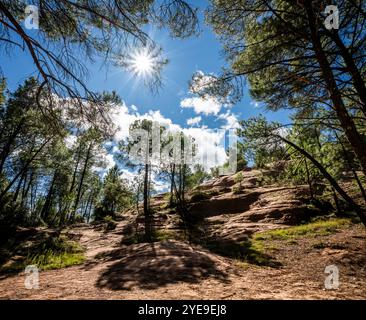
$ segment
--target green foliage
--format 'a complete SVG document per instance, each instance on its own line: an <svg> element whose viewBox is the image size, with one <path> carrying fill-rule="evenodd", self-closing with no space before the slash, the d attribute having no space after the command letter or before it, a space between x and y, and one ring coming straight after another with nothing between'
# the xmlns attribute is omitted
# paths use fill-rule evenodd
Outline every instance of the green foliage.
<svg viewBox="0 0 366 320"><path fill-rule="evenodd" d="M240 171L241 171L247 168L248 162L244 159L239 159L237 162L237 172Z"/></svg>
<svg viewBox="0 0 366 320"><path fill-rule="evenodd" d="M248 81L252 98L270 110L292 109L292 127L288 126L289 132L277 124L269 124L263 119L244 121L243 144L250 144L248 152L257 168L264 168L272 162L280 160L290 160L286 175L280 177L296 183L307 183L312 194L312 183L324 178L354 207L365 224L364 210L355 203L336 181L342 178L343 169L351 170L356 181L355 168L360 168L366 176L366 145L364 125L364 116L366 112L366 88L363 80L365 71L366 59L362 55L366 47L366 34L357 17L365 12L365 2L356 6L353 2L345 1L336 4L343 26L335 33L330 31L320 22L324 7L329 4L325 1L271 1L257 0L251 1L213 0L206 13L206 19L213 28L222 42L229 66L220 76L205 78L213 80L201 90L195 90L203 96L210 94L222 98L236 101L242 97L244 78ZM192 80L192 91L203 79L204 75L195 75ZM284 145L283 135L292 147ZM358 183L365 199L364 188ZM346 69L339 70L340 62ZM350 38L358 40L349 42Z"/></svg>
<svg viewBox="0 0 366 320"><path fill-rule="evenodd" d="M218 178L219 176L219 172L220 168L219 167L215 167L210 169L211 172L211 176L215 178Z"/></svg>
<svg viewBox="0 0 366 320"><path fill-rule="evenodd" d="M236 186L235 185L232 189L233 194L238 195L238 194L242 194L244 192L244 188L240 185Z"/></svg>
<svg viewBox="0 0 366 320"><path fill-rule="evenodd" d="M4 93L6 86L6 82L4 78L0 78L0 106L4 103L5 99Z"/></svg>
<svg viewBox="0 0 366 320"><path fill-rule="evenodd" d="M154 237L155 241L159 241L176 240L182 240L181 236L180 238L177 232L173 230L161 229L159 229L154 231Z"/></svg>
<svg viewBox="0 0 366 320"><path fill-rule="evenodd" d="M271 230L255 234L254 237L255 240L286 240L284 241L295 240L304 237L312 237L323 236L335 233L341 228L348 227L351 222L347 219L340 219L332 219L321 221L312 222L307 224L286 228Z"/></svg>
<svg viewBox="0 0 366 320"><path fill-rule="evenodd" d="M244 173L241 172L237 173L234 177L234 182L237 183L241 183L243 180L243 174Z"/></svg>
<svg viewBox="0 0 366 320"><path fill-rule="evenodd" d="M233 194L240 194L244 192L244 188L242 187L243 175L241 171L234 176L234 182L239 185L235 185L232 189Z"/></svg>
<svg viewBox="0 0 366 320"><path fill-rule="evenodd" d="M214 189L206 191L196 190L191 193L191 196L190 201L193 202L197 202L210 199L211 198L219 194L219 191Z"/></svg>
<svg viewBox="0 0 366 320"><path fill-rule="evenodd" d="M101 177L95 170L106 167L104 142L111 137L113 127L112 123L106 126L96 115L90 116L97 121L86 128L82 128L80 121L85 117L76 111L73 105L62 106L63 116L61 118L61 108L56 108L52 111L54 118L48 119L39 107L37 100L37 93L41 99L46 98L46 93L42 90L38 92L39 84L33 77L26 81L13 92L8 94L5 103L0 105L0 147L1 151L0 156L0 221L8 227L38 225L61 226L70 223L89 221L96 205L100 202L99 197L102 188ZM104 193L111 197L118 194L117 207L120 203L119 194L120 188L111 182L106 185ZM113 93L109 94L103 93L100 98L106 101L118 101L118 97ZM106 104L104 116L112 109Z"/></svg>
<svg viewBox="0 0 366 320"><path fill-rule="evenodd" d="M106 223L106 227L104 228L108 231L113 230L116 228L117 224L114 220L112 216L106 216L102 219L104 220L102 221Z"/></svg>
<svg viewBox="0 0 366 320"><path fill-rule="evenodd" d="M194 169L192 174L188 175L186 184L187 186L187 188L193 188L196 186L198 186L211 178L211 175L205 171L204 167L201 165L198 164L194 166Z"/></svg>
<svg viewBox="0 0 366 320"><path fill-rule="evenodd" d="M278 133L281 124L275 123L269 123L261 114L257 117L250 118L247 120L240 121L240 127L238 130L238 134L241 139L241 143L245 149L247 157L252 160L257 168L263 168L267 165L283 159L285 154L284 144L273 136Z"/></svg>
<svg viewBox="0 0 366 320"><path fill-rule="evenodd" d="M126 209L130 207L133 203L133 193L129 188L127 182L120 178L121 174L119 167L115 166L110 169L105 178L102 191L102 200L100 204L96 209L94 216L95 220L99 220L104 217L109 216L114 217L117 212L121 212Z"/></svg>
<svg viewBox="0 0 366 320"><path fill-rule="evenodd" d="M41 242L33 244L32 245L20 250L27 253L23 257L8 264L3 265L1 269L3 271L22 271L28 265L36 265L41 270L45 270L62 268L83 263L85 261L84 250L78 243L67 239L63 237L51 237Z"/></svg>
<svg viewBox="0 0 366 320"><path fill-rule="evenodd" d="M251 264L262 266L274 267L275 268L280 266L281 264L272 258L266 251L265 245L261 242L250 239L246 241L237 242L233 241L220 241L219 239L215 241L210 241L204 245L210 250L221 255L235 259L242 263L245 262Z"/></svg>

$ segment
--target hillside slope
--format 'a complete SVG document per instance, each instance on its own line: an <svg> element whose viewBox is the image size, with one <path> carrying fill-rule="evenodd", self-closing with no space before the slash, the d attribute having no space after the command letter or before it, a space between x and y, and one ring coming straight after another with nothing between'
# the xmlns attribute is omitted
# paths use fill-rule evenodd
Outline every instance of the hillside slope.
<svg viewBox="0 0 366 320"><path fill-rule="evenodd" d="M243 179L239 183L234 176L221 177L205 183L189 194L189 214L192 220L190 243L185 236L184 227L176 211L167 205L168 199L167 195L159 195L152 200L155 219L156 242L140 244L135 232L143 227L143 218L132 211L123 213L114 230L106 230L105 225L80 225L64 230L62 234L79 242L85 250L86 261L78 266L40 272L40 289L27 290L24 286L24 273L13 274L3 273L0 278L0 297L7 299L328 299L339 298L366 299L366 233L362 225L353 223L348 219L324 219L300 225L322 212L308 206L308 192L305 186L295 187L261 186L261 172L252 170L243 172ZM339 267L340 285L338 289L326 290L324 284L326 276L325 269L329 264Z"/></svg>

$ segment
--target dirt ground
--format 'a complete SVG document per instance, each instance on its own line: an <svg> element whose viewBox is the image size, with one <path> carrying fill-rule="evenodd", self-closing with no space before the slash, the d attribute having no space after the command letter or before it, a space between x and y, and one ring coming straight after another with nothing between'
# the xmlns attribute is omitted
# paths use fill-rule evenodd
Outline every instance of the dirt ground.
<svg viewBox="0 0 366 320"><path fill-rule="evenodd" d="M86 226L73 229L69 232L81 236L79 241L86 249L87 261L83 264L62 269L40 272L40 289L26 289L24 285L25 273L0 276L0 299L366 299L366 231L361 225L353 225L332 235L306 239L298 242L278 243L270 254L281 266L276 268L264 267L243 263L214 254L200 247L173 240L160 242L129 245L121 244L125 222L119 222L116 229L107 233ZM339 269L339 289L325 290L324 282L327 276L324 269L329 265L336 265ZM313 246L320 240L323 244L320 249Z"/></svg>

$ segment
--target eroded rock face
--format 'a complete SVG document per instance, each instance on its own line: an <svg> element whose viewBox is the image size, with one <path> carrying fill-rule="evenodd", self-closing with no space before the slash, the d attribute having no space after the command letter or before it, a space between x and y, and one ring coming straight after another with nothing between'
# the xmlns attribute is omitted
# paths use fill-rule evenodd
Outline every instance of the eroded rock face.
<svg viewBox="0 0 366 320"><path fill-rule="evenodd" d="M225 214L240 215L245 215L247 220L257 222L263 220L279 223L296 223L297 219L289 217L289 215L299 216L300 219L304 219L300 215L306 206L305 204L309 196L309 191L307 186L286 187L268 186L260 186L258 181L262 178L262 174L259 170L241 171L242 180L237 182L237 174L232 176L223 176L205 183L196 189L208 195L213 194L213 196L208 199L193 203L189 209L190 213L204 218Z"/></svg>
<svg viewBox="0 0 366 320"><path fill-rule="evenodd" d="M203 224L210 226L207 231L218 237L238 241L242 241L255 232L276 228L280 228L301 223L308 220L314 215L321 214L317 210L309 208L307 204L309 199L309 190L307 186L259 186L262 179L262 172L258 170L246 170L241 172L242 179L238 182L237 174L232 176L222 176L207 182L195 189L208 195L208 199L194 202L189 205L189 212L193 220L197 220L201 219Z"/></svg>
<svg viewBox="0 0 366 320"><path fill-rule="evenodd" d="M196 188L187 195L188 218L192 224L203 230L203 236L219 238L230 241L242 241L250 237L253 233L276 228L283 228L291 225L295 225L308 220L315 215L321 214L320 210L308 207L310 195L308 186L291 186L263 185L263 172L259 170L246 169L234 175L228 176L221 176L206 182ZM178 215L165 206L163 211L165 201L163 196L158 196L153 199L151 204L155 209L155 219L162 214L166 218L156 223L156 227L177 230L182 226L177 224ZM273 171L264 172L270 175Z"/></svg>

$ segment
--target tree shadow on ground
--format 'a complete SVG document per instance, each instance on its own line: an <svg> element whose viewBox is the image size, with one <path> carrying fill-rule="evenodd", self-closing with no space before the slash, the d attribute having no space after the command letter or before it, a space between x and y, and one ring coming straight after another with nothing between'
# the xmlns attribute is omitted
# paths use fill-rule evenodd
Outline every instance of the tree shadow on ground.
<svg viewBox="0 0 366 320"><path fill-rule="evenodd" d="M273 268L278 268L283 265L273 257L267 253L263 252L263 248L258 248L255 242L254 242L249 237L248 240L239 242L225 239L212 239L204 243L202 246L214 253L227 257L232 258L252 264L260 266L272 267Z"/></svg>
<svg viewBox="0 0 366 320"><path fill-rule="evenodd" d="M213 253L217 254L221 256L230 258L256 265L277 268L283 265L279 262L273 256L269 255L263 243L252 238L250 231L247 235L246 240L240 241L223 237L218 234L213 235L209 228L205 219L195 220L195 224L191 224L188 232L192 243L199 245Z"/></svg>
<svg viewBox="0 0 366 320"><path fill-rule="evenodd" d="M188 244L172 241L162 241L164 242L146 243L126 246L98 256L107 261L118 260L110 265L100 276L96 284L98 288L106 288L114 290L129 290L136 286L142 289L153 289L170 284L181 282L192 283L198 283L206 278L211 277L226 283L229 282L227 274L218 267L219 261L213 258L206 252L193 250Z"/></svg>

